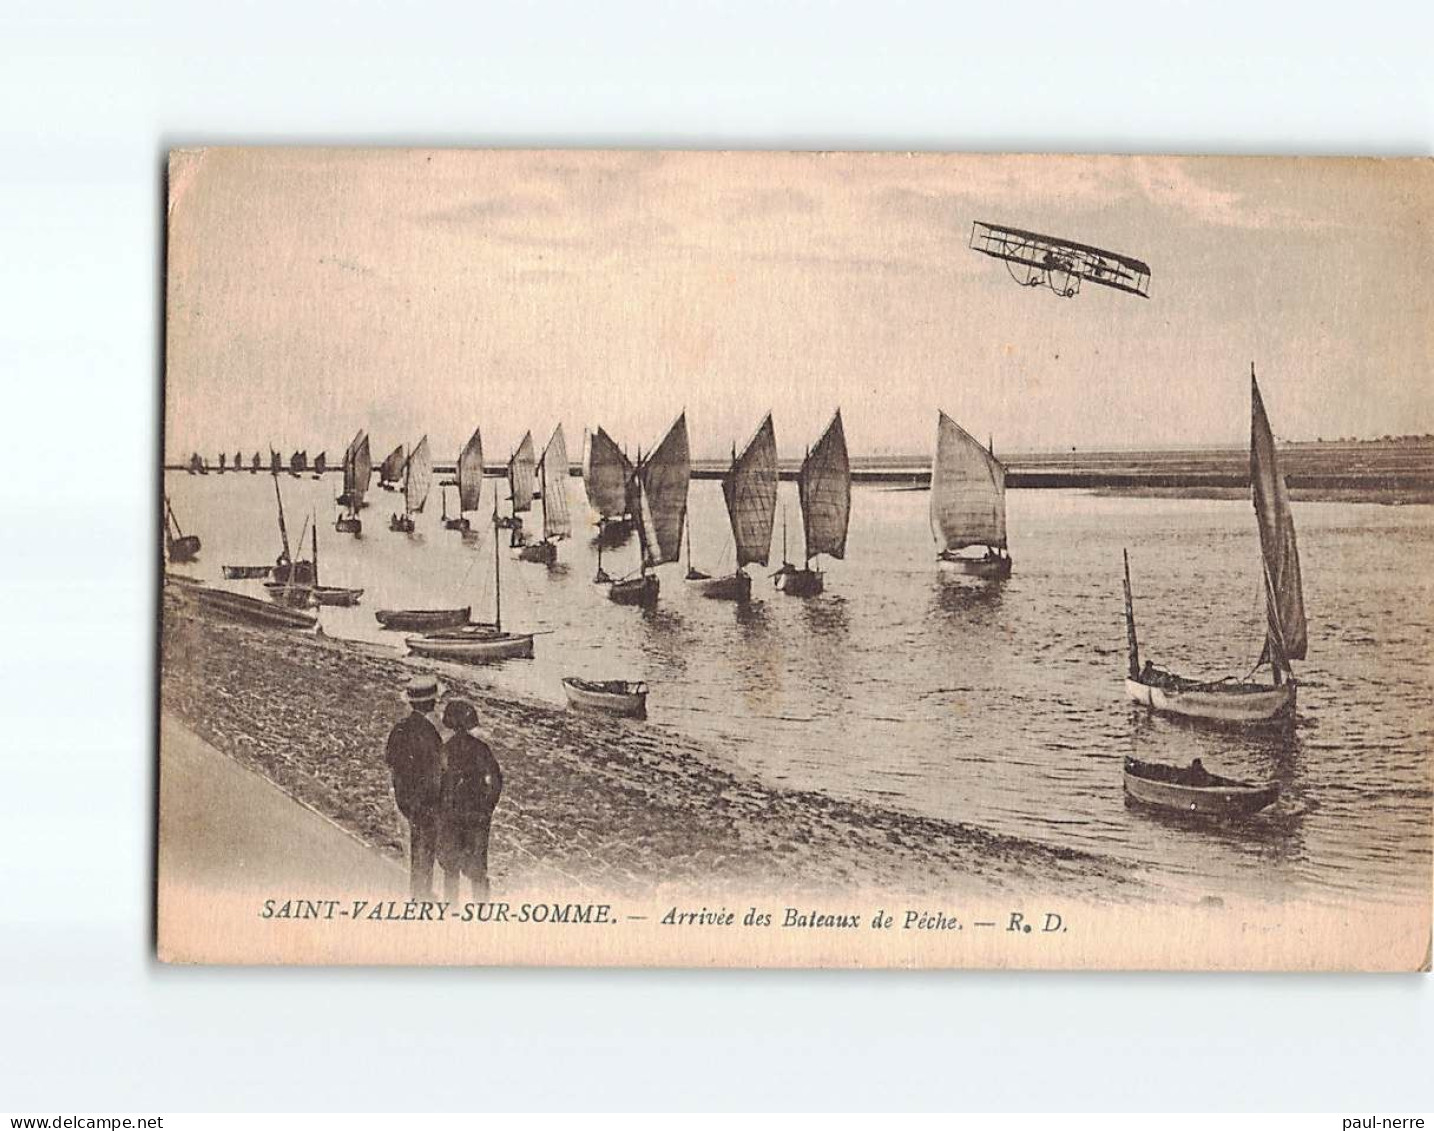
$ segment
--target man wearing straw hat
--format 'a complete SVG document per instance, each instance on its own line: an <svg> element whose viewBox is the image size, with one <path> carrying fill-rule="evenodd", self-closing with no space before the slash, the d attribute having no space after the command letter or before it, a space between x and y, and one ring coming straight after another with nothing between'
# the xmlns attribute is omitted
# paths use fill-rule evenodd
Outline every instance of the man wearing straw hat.
<svg viewBox="0 0 1434 1131"><path fill-rule="evenodd" d="M410 833L410 894L413 899L433 899L433 876L440 809L442 774L442 742L437 728L428 716L435 710L438 693L438 682L433 676L417 675L408 681L406 695L411 711L392 728L387 742L385 759L391 771L395 804L408 822Z"/></svg>

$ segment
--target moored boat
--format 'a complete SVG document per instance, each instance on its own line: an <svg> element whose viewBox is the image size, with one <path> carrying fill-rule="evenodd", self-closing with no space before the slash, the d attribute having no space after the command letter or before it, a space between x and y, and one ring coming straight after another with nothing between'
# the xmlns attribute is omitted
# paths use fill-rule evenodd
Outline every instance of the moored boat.
<svg viewBox="0 0 1434 1131"><path fill-rule="evenodd" d="M1174 812L1214 816L1238 816L1256 813L1275 803L1281 790L1277 782L1255 784L1222 777L1206 771L1198 758L1188 768L1143 762L1128 756L1124 759L1123 778L1124 791L1128 798L1142 804Z"/></svg>
<svg viewBox="0 0 1434 1131"><path fill-rule="evenodd" d="M933 461L930 494L930 526L940 549L937 560L947 569L983 579L1003 579L1011 574L1011 560L1007 548L1005 487L1006 469L994 456L991 445L984 447L943 412L939 412L937 446Z"/></svg>
<svg viewBox="0 0 1434 1131"><path fill-rule="evenodd" d="M798 492L804 533L804 564L800 567L787 560L785 519L783 530L783 565L773 576L775 587L787 595L806 597L817 595L824 591L824 574L811 563L821 553L839 559L844 558L850 517L851 493L851 473L841 414L839 408L816 445L807 452L798 476Z"/></svg>
<svg viewBox="0 0 1434 1131"><path fill-rule="evenodd" d="M1286 723L1294 717L1298 687L1289 661L1306 658L1307 632L1298 550L1285 480L1279 469L1274 440L1252 365L1251 370L1251 491L1259 532L1266 612L1266 629L1263 647L1252 674L1268 664L1272 682L1244 679L1194 680L1140 660L1133 605L1128 554L1124 555L1124 592L1128 650L1128 670L1125 682L1126 697L1155 711L1211 723L1250 726Z"/></svg>
<svg viewBox="0 0 1434 1131"><path fill-rule="evenodd" d="M424 632L455 628L469 624L471 607L466 606L461 608L435 609L405 609L397 610L383 609L375 611L375 617L383 628L401 631Z"/></svg>
<svg viewBox="0 0 1434 1131"><path fill-rule="evenodd" d="M564 677L562 682L570 707L623 716L645 718L648 689L645 682L613 680L607 681L593 681L572 677Z"/></svg>
<svg viewBox="0 0 1434 1131"><path fill-rule="evenodd" d="M736 568L733 574L719 577L693 576L696 571L689 569L689 578L704 598L745 602L751 595L751 578L744 570L748 564L768 564L775 515L778 485L777 455L772 417L769 412L740 454L733 450L731 465L722 480L722 489L736 553ZM691 530L689 522L688 541L690 556Z"/></svg>
<svg viewBox="0 0 1434 1131"><path fill-rule="evenodd" d="M178 591L210 611L228 618L268 627L311 629L317 624L317 617L312 613L230 591L197 584L188 584Z"/></svg>
<svg viewBox="0 0 1434 1131"><path fill-rule="evenodd" d="M273 567L269 565L222 565L222 574L225 579L232 580L245 580L265 578L271 574Z"/></svg>
<svg viewBox="0 0 1434 1131"><path fill-rule="evenodd" d="M167 496L165 500L166 516L166 532L165 547L169 560L176 562L191 562L198 554L201 548L201 539L196 535L186 534L181 530L170 501Z"/></svg>

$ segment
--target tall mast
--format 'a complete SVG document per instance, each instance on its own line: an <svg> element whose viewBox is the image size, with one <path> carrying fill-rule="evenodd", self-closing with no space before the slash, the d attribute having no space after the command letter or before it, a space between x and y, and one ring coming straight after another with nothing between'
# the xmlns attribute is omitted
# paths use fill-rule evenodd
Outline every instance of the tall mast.
<svg viewBox="0 0 1434 1131"><path fill-rule="evenodd" d="M501 633L501 567L497 533L498 527L498 499L495 491L494 506L493 540L494 546L495 568L495 629Z"/></svg>
<svg viewBox="0 0 1434 1131"><path fill-rule="evenodd" d="M537 472L537 482L543 486L540 497L543 521L542 526L544 542L548 540L548 492L546 488L545 473L547 450L545 449L544 454L538 465Z"/></svg>
<svg viewBox="0 0 1434 1131"><path fill-rule="evenodd" d="M312 545L313 557L313 583L315 588L319 588L319 558L317 544L317 534L318 526L316 512L313 517Z"/></svg>
<svg viewBox="0 0 1434 1131"><path fill-rule="evenodd" d="M1138 679L1140 671L1139 656L1128 561L1128 552L1123 549L1124 572L1124 590L1125 610L1128 644L1128 654L1129 674L1132 679Z"/></svg>
<svg viewBox="0 0 1434 1131"><path fill-rule="evenodd" d="M286 560L291 560L290 549L277 473L274 473L273 480L278 508L278 521L281 534L283 553Z"/></svg>

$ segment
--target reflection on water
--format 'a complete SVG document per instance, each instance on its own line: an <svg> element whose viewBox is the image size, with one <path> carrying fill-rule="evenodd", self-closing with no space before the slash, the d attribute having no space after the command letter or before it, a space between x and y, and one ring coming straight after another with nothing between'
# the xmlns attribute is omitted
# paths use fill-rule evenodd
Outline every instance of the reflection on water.
<svg viewBox="0 0 1434 1131"><path fill-rule="evenodd" d="M1005 582L989 583L937 567L922 492L856 488L847 559L822 562L827 591L807 600L781 595L759 571L749 606L702 598L677 565L660 568L661 597L653 611L617 605L593 582L597 548L588 532L561 543L555 567L519 562L499 530L504 623L515 630L541 630L535 658L486 670L493 686L562 703L561 677L647 679L651 721L690 732L769 781L857 797L1123 859L1147 875L1196 890L1362 891L1428 889L1433 600L1426 562L1434 549L1434 508L1295 503L1312 636L1294 728L1264 732L1214 731L1150 715L1125 700L1121 551L1129 548L1142 651L1191 675L1248 671L1263 635L1262 585L1254 521L1248 502L1105 498L1064 491L1012 491L1008 508L1015 570ZM489 618L493 605L493 530L482 522L466 535L442 529L438 514L420 515L413 537L388 531L386 499L365 511L362 538L332 533L334 479L284 481L285 505L294 516L318 510L324 582L365 587L362 606L319 611L325 632L403 647L373 620L374 608L472 605L475 617ZM266 476L184 476L166 478L176 509L205 543L200 560L183 571L261 597L261 582L221 582L223 563L272 562L279 546L272 485ZM1209 827L1126 808L1120 775L1124 755L1182 765L1197 757L1223 776L1281 783L1278 805L1251 821ZM732 559L719 483L693 482L690 509L708 563ZM602 562L614 577L637 567L636 539L616 532ZM570 494L576 526L589 521L576 478ZM797 515L794 486L782 484L782 501Z"/></svg>

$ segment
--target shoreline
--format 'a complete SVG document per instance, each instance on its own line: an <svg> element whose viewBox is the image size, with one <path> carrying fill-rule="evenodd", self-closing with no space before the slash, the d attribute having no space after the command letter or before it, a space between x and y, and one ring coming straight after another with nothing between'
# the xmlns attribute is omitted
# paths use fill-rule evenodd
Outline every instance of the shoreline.
<svg viewBox="0 0 1434 1131"><path fill-rule="evenodd" d="M666 727L572 711L486 688L480 674L391 654L373 645L213 619L167 591L162 602L162 712L390 859L402 861L407 835L393 802L383 750L388 730L403 714L401 687L416 669L435 673L447 695L462 694L479 708L480 728L503 766L506 786L494 819L490 860L494 891L573 885L613 895L652 895L661 888L711 899L730 891L821 894L861 887L920 896L1039 890L1102 900L1139 901L1157 890L1117 860L825 794L774 787L729 767L699 741Z"/></svg>

